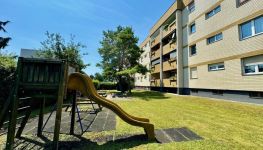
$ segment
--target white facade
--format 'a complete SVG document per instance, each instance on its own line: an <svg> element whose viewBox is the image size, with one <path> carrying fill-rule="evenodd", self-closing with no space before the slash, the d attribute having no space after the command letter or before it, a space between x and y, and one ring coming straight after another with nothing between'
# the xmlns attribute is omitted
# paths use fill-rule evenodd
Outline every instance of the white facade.
<svg viewBox="0 0 263 150"><path fill-rule="evenodd" d="M145 44L141 46L141 48L144 52L142 53L140 58L139 63L146 67L147 67L148 70L150 70L150 41L147 41L142 44ZM150 88L150 72L147 72L145 75L137 73L135 75L135 87L139 88L143 88L147 89Z"/></svg>

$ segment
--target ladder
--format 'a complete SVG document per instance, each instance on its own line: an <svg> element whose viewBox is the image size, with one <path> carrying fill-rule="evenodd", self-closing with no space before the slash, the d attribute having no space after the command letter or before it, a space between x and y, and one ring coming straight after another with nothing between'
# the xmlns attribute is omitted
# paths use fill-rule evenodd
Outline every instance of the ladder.
<svg viewBox="0 0 263 150"><path fill-rule="evenodd" d="M14 139L14 137L20 138L25 126L28 121L32 110L31 109L31 105L29 105L31 100L31 97L19 98L17 100L13 100L9 97L5 103L5 104L2 109L0 115L0 135L3 135L9 132L13 134L8 134L7 141L7 145L6 149L9 149L9 145L11 145L15 142L11 139ZM16 105L16 109L10 109L12 108L11 106L12 104Z"/></svg>

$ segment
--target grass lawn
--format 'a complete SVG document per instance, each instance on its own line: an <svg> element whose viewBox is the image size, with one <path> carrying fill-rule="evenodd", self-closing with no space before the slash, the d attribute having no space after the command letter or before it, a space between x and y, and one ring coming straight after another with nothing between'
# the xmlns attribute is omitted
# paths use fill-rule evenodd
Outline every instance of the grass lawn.
<svg viewBox="0 0 263 150"><path fill-rule="evenodd" d="M96 143L88 142L88 139L109 135L121 135L139 133L137 134L144 133L142 128L132 126L117 118L117 126L115 131L106 131L98 133L88 132L82 136L85 142L83 149L126 149L130 148L139 149L207 149L211 150L234 149L262 149L263 145L263 106L218 100L212 100L207 98L187 96L178 96L171 94L166 94L158 92L144 91L133 91L133 100L122 100L114 101L117 103L125 110L129 113L135 116L149 118L152 124L154 124L156 129L177 128L186 127L205 139L196 141L176 142L164 144L152 143L134 141L99 143L100 147ZM69 138L66 135L61 135L61 140Z"/></svg>
<svg viewBox="0 0 263 150"><path fill-rule="evenodd" d="M214 100L199 97L183 96L177 96L170 94L165 94L157 92L145 91L133 91L133 100L123 101L116 101L120 106L129 113L135 116L150 118L150 122L154 124L156 129L186 127L193 131L205 139L205 140L181 142L175 142L166 144L148 143L141 143L141 145L134 143L126 143L131 145L130 147L137 149L214 149L262 149L263 145L263 106L259 106L239 103ZM119 134L142 133L144 129L132 126L124 122L119 118L117 118L117 131L105 132L99 134L91 133L84 134L85 137L100 136L107 134ZM105 144L110 148L122 148L124 146L112 143L110 144ZM126 144L125 148L130 148Z"/></svg>

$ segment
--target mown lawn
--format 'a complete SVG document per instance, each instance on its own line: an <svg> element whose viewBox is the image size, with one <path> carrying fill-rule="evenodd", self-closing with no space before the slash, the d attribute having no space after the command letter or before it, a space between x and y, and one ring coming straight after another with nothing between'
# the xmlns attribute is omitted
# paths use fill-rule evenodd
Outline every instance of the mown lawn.
<svg viewBox="0 0 263 150"><path fill-rule="evenodd" d="M149 118L152 123L154 124L156 129L186 127L193 131L205 139L205 140L181 142L175 142L166 144L148 143L144 143L138 144L134 143L126 145L115 144L111 143L111 145L107 144L108 148L124 148L147 149L216 149L262 149L263 145L263 106L259 106L250 104L245 104L233 102L229 102L198 97L184 96L177 96L170 94L163 94L158 92L142 91L133 91L134 100L124 101L116 101L120 106L129 113L136 116ZM143 133L143 129L129 125L124 122L119 118L117 120L117 130L113 132L105 132L101 134L90 133L83 135L88 137L93 136L100 136L106 134L117 134Z"/></svg>
<svg viewBox="0 0 263 150"><path fill-rule="evenodd" d="M154 124L156 129L175 128L185 127L191 130L203 138L204 140L167 143L167 144L150 143L143 141L130 140L122 142L94 143L89 140L92 139L109 135L114 135L137 134L144 133L142 128L132 126L117 118L117 126L115 131L106 131L98 133L90 132L85 133L81 138L81 148L79 147L76 149L128 149L130 148L137 149L203 149L207 150L238 149L262 149L263 145L263 106L218 100L212 100L207 98L187 96L178 96L171 94L164 94L159 92L143 91L133 91L133 98L128 100L122 100L114 101L117 103L125 110L129 113L135 116L149 118L152 124ZM67 141L72 138L67 135L61 135L61 141ZM78 143L72 143L73 145L78 146Z"/></svg>

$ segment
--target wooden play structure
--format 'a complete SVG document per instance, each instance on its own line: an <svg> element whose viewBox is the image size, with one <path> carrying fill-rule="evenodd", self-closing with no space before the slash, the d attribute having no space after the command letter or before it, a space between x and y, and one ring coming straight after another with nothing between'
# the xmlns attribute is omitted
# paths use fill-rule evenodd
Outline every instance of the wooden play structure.
<svg viewBox="0 0 263 150"><path fill-rule="evenodd" d="M15 137L19 138L20 137L32 111L32 104L37 103L40 108L37 135L41 137L43 128L45 126L44 121L44 110L45 104L48 99L54 102L55 105L54 110L56 111L54 132L53 141L53 149L58 149L61 122L62 108L64 106L63 101L66 99L70 101L71 115L70 134L74 134L75 115L77 110L76 93L79 92L90 100L98 104L111 110L127 123L136 126L143 127L150 141L155 139L153 124L149 123L149 119L135 117L127 113L116 104L106 99L98 94L89 76L77 72L76 68L70 66L68 62L61 60L38 59L34 58L24 58L20 57L18 60L15 85L10 95L0 113L0 128L4 125L8 126L6 146L6 149L10 150L13 149ZM9 115L9 119L5 117Z"/></svg>

